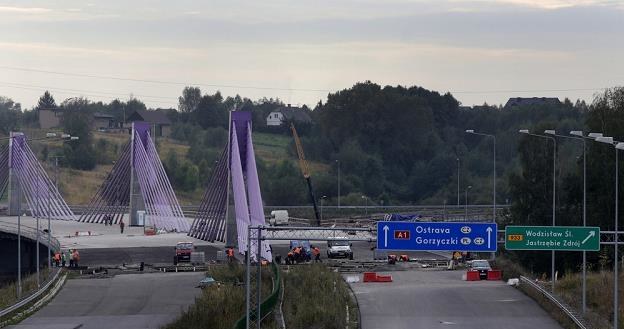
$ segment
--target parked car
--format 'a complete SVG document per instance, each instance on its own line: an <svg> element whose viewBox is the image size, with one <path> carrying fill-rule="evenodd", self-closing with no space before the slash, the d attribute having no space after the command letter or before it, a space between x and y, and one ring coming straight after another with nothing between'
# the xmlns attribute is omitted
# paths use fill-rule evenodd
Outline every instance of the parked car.
<svg viewBox="0 0 624 329"><path fill-rule="evenodd" d="M271 216L269 220L269 223L271 226L286 225L288 224L289 216L288 211L286 210L275 210L270 213Z"/></svg>
<svg viewBox="0 0 624 329"><path fill-rule="evenodd" d="M351 249L351 244L347 237L336 237L328 240L328 244L327 257L330 258L342 257L346 258L353 259L353 253Z"/></svg>
<svg viewBox="0 0 624 329"><path fill-rule="evenodd" d="M180 262L191 262L191 254L196 248L193 244L193 242L178 242L174 248L175 250L174 261L174 265L176 265Z"/></svg>
<svg viewBox="0 0 624 329"><path fill-rule="evenodd" d="M480 279L487 279L487 275L489 270L491 270L491 266L487 260L473 260L471 263L471 270L474 271L478 271L479 273Z"/></svg>

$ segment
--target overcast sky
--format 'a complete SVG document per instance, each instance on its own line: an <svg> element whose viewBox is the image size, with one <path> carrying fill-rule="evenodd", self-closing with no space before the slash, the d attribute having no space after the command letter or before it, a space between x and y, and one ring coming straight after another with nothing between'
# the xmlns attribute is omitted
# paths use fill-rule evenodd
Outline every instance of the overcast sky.
<svg viewBox="0 0 624 329"><path fill-rule="evenodd" d="M287 103L314 105L330 92L347 88L359 81L369 80L384 85L416 85L442 92L450 91L464 105L504 103L511 96L549 96L590 101L600 88L624 85L624 1L573 0L325 0L126 1L118 0L96 1L0 1L0 95L9 97L30 109L45 89L51 90L58 103L66 98L82 95L92 100L110 101L115 98L126 100L133 94L151 107L177 107L177 99L185 85L197 85L206 94L219 90L226 96L238 94L255 100L264 97L278 98Z"/></svg>

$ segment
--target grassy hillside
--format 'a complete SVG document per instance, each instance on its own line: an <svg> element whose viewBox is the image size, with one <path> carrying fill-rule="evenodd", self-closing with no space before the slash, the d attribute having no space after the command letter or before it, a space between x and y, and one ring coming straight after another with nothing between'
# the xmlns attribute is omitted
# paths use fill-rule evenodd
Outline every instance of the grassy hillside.
<svg viewBox="0 0 624 329"><path fill-rule="evenodd" d="M59 187L64 197L69 204L88 204L90 200L111 169L114 160L111 160L111 164L103 165L97 165L93 171L83 171L59 167ZM267 164L273 164L286 159L296 162L296 157L287 152L292 139L288 136L264 133L254 133L254 147L257 157ZM185 158L190 146L178 141L167 138L158 138L156 142L161 159L166 159L172 152L176 157ZM117 145L118 154L110 154L109 159L116 159L123 147L130 137L126 134L94 132L93 136L95 145L101 144L100 140L104 140L110 149L113 144ZM203 181L199 188L192 192L175 191L181 205L198 204L201 200L205 183ZM318 172L328 170L328 166L322 163L310 162L311 171ZM52 177L55 168L47 162L44 166ZM31 130L30 134L39 136L46 132L38 130ZM32 148L40 158L41 146Z"/></svg>

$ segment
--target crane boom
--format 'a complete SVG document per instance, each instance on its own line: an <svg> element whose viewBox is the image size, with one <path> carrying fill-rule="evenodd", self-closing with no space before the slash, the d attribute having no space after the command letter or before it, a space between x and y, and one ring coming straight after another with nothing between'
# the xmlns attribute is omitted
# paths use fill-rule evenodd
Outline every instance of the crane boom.
<svg viewBox="0 0 624 329"><path fill-rule="evenodd" d="M320 218L316 202L316 200L312 186L309 167L307 162L305 156L301 142L297 132L293 123L291 123L290 128L292 132L295 143L299 161L300 168L303 176L306 181L310 198L313 205L315 215L317 223L317 226L320 226Z"/></svg>

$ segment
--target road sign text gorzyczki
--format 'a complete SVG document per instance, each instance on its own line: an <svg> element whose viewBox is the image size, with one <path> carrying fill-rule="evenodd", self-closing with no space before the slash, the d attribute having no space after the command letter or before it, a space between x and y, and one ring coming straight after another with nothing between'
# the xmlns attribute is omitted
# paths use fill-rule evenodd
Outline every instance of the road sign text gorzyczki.
<svg viewBox="0 0 624 329"><path fill-rule="evenodd" d="M473 251L492 252L496 251L496 237L497 227L495 223L438 222L411 222L381 221L377 223L377 248L380 250L399 250L406 251L413 250L468 251Z"/></svg>

